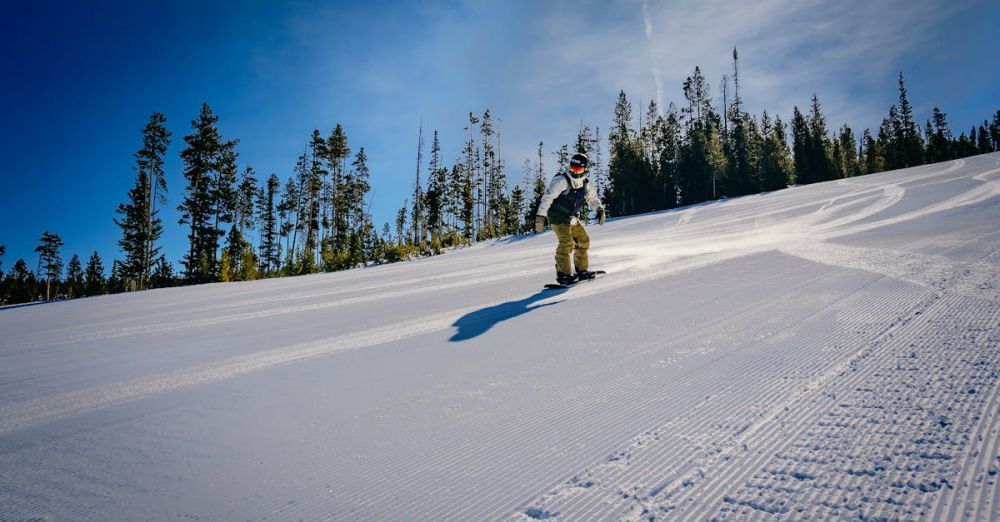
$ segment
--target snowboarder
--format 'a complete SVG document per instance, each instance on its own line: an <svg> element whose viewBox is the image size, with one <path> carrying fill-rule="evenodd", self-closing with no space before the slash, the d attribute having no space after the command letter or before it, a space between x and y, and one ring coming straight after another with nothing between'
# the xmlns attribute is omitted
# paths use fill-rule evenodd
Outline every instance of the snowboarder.
<svg viewBox="0 0 1000 522"><path fill-rule="evenodd" d="M594 186L587 176L588 157L579 153L572 156L568 167L554 176L540 202L535 221L535 231L541 233L548 222L558 238L558 244L555 255L557 282L561 285L569 285L575 282L594 278L597 273L589 271L588 251L590 239L579 219L585 206L597 211L597 218L600 225L605 223L606 213ZM574 260L572 266L570 260L571 254ZM576 270L574 275L573 268L574 264Z"/></svg>

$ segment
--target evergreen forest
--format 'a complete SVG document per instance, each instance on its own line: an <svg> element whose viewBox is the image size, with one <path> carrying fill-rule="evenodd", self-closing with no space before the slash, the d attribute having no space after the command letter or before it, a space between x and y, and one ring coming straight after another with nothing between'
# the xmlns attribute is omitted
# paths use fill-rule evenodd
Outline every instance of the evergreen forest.
<svg viewBox="0 0 1000 522"><path fill-rule="evenodd" d="M352 142L342 124L311 132L286 173L259 173L240 159L239 138L220 134L219 117L206 102L179 139L168 129L166 116L155 111L142 130L134 156L134 184L110 217L120 230L118 256L106 261L95 250L84 260L75 252L65 263L60 234L43 230L35 250L38 259L19 259L4 267L5 246L0 244L0 304L4 305L215 282L241 281L336 271L408 260L496 238L531 233L536 210L550 178L566 166L573 152L589 155L591 174L610 216L626 216L814 183L950 160L1000 150L1000 110L966 129L951 129L946 113L936 107L922 125L916 118L902 72L898 77L898 101L890 107L878 129L829 128L817 95L790 115L746 113L741 97L738 54L734 48L731 74L723 76L717 98L699 66L682 82L682 102L659 108L654 102L635 108L623 90L611 104L613 115L603 136L600 127L582 123L574 141L553 147L543 144L513 172L502 156L497 117L488 109L472 113L448 132L462 132L464 144L451 160L441 148L439 132L418 128L411 196L401 203L392 223L375 224L369 208L372 188L365 146ZM188 238L183 258L171 260L164 255L160 241L165 226L181 226ZM171 152L180 156L184 185L168 192L165 160ZM178 223L164 224L159 215L167 205L175 205L181 216Z"/></svg>

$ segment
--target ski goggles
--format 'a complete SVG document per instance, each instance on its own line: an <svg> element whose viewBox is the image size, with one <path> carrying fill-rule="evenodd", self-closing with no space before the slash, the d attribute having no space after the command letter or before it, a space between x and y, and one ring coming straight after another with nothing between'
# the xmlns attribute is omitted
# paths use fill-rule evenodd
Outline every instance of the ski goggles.
<svg viewBox="0 0 1000 522"><path fill-rule="evenodd" d="M577 165L569 164L569 169L572 173L577 174L581 174L585 172L586 171L586 167L582 165Z"/></svg>

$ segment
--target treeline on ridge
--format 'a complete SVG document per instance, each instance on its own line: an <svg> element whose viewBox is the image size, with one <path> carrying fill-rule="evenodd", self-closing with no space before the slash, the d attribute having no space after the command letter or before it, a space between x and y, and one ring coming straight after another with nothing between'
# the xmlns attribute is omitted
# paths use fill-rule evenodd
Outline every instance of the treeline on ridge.
<svg viewBox="0 0 1000 522"><path fill-rule="evenodd" d="M218 130L218 116L204 103L180 149L185 185L178 208L188 241L179 269L162 253L160 212L168 202L164 161L173 140L164 115L154 112L142 131L142 146L134 154L135 182L115 212L121 256L113 260L106 276L105 263L95 250L84 265L75 253L64 267L61 236L45 230L39 241L36 271L21 258L4 274L2 260L6 248L0 244L0 305L213 282L237 281L334 271L431 255L486 239L529 233L549 176L565 167L572 152L583 152L591 156L590 172L611 215L622 216L668 209L707 201L782 189L792 184L807 184L915 166L1000 150L1000 111L956 138L944 112L935 107L923 128L917 123L902 73L898 76L898 98L877 130L865 129L859 138L847 124L831 133L815 93L805 113L795 106L790 122L764 111L759 116L746 113L739 91L738 56L734 48L732 78L723 75L721 105L712 99L710 85L698 66L682 85L684 103L663 108L650 101L636 127L632 106L623 90L614 105L605 162L600 128L582 124L574 142L554 149L551 170L547 170L545 145L539 142L536 156L523 160L521 181L511 186L494 115L489 110L468 116L463 147L453 162L446 162L435 130L426 160L423 127L419 128L412 196L398 210L394 222L376 228L369 209L371 175L364 146L352 151L345 128L339 124L325 134L315 129L284 179L274 172L261 181L251 165L239 166L238 139L225 139Z"/></svg>

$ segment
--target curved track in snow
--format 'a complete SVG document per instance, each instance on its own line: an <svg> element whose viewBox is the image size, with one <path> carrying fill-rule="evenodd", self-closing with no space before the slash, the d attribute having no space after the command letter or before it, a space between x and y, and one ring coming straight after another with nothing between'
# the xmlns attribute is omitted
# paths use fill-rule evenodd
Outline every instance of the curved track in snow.
<svg viewBox="0 0 1000 522"><path fill-rule="evenodd" d="M563 292L540 291L551 275L552 234L480 246L410 263L298 278L163 290L0 310L0 519L139 519L146 518L448 520L491 519L712 519L832 518L989 520L1000 517L1000 197L1000 153L622 219L591 229L593 262L610 276Z"/></svg>

